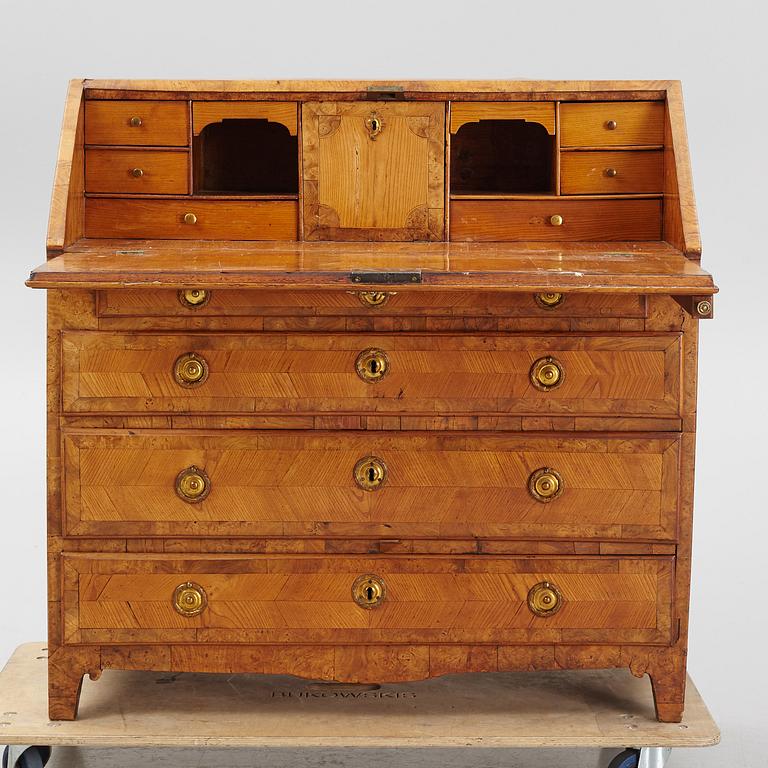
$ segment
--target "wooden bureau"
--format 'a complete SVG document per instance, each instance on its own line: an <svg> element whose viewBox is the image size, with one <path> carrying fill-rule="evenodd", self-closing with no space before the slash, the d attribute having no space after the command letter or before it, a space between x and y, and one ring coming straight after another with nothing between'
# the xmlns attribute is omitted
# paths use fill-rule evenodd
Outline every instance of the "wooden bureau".
<svg viewBox="0 0 768 768"><path fill-rule="evenodd" d="M692 525L698 320L711 317L715 285L702 268L679 82L637 82L76 81L70 84L54 185L46 263L33 271L27 285L48 289L48 441L49 695L51 719L75 719L82 677L106 669L283 673L350 684L405 681L458 672L623 667L650 677L659 720L680 721L684 702Z"/></svg>

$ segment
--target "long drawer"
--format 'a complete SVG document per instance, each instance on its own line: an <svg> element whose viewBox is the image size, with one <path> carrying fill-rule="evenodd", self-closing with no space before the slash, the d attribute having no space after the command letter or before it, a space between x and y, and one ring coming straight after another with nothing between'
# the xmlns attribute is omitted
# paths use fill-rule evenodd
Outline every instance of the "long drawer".
<svg viewBox="0 0 768 768"><path fill-rule="evenodd" d="M438 316L470 316L540 318L645 318L646 310L645 296L633 294L534 294L530 293L446 291L409 291L396 288L392 291L339 290L329 291L263 290L203 290L191 288L178 291L173 290L119 289L99 291L97 309L99 317L133 317L137 318L166 317L239 317L286 315L294 317L350 315L360 317L399 315Z"/></svg>
<svg viewBox="0 0 768 768"><path fill-rule="evenodd" d="M153 643L457 643L667 643L671 641L673 559L664 557L630 558L421 557L209 556L141 556L66 554L62 557L65 643Z"/></svg>
<svg viewBox="0 0 768 768"><path fill-rule="evenodd" d="M381 334L204 334L148 333L122 334L93 331L63 332L63 408L65 412L184 413L385 413L466 414L487 413L597 415L675 415L679 414L681 338L678 334L579 336L488 335L484 336Z"/></svg>
<svg viewBox="0 0 768 768"><path fill-rule="evenodd" d="M443 435L387 432L171 431L65 431L64 444L65 529L69 535L148 536L394 537L672 540L676 537L679 454L679 437L671 434L657 437L611 436Z"/></svg>

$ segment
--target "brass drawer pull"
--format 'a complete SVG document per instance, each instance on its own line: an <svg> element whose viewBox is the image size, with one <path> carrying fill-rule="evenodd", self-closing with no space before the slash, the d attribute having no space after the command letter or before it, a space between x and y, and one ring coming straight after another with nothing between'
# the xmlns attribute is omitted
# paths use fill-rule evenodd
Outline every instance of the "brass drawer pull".
<svg viewBox="0 0 768 768"><path fill-rule="evenodd" d="M135 178L141 178L144 174L144 173L143 169L136 167L138 168L133 168L130 172L131 176Z"/></svg>
<svg viewBox="0 0 768 768"><path fill-rule="evenodd" d="M386 597L386 584L382 578L374 574L366 574L358 577L354 582L352 586L352 596L357 605L365 609L372 609L378 607L383 602Z"/></svg>
<svg viewBox="0 0 768 768"><path fill-rule="evenodd" d="M389 368L389 359L384 351L376 348L370 348L360 352L356 359L355 368L358 376L364 381L370 383L375 383L380 381L387 375Z"/></svg>
<svg viewBox="0 0 768 768"><path fill-rule="evenodd" d="M384 305L389 301L390 297L396 295L396 292L368 291L355 292L362 304L368 307L379 307Z"/></svg>
<svg viewBox="0 0 768 768"><path fill-rule="evenodd" d="M378 489L385 483L388 471L385 463L379 458L375 456L368 456L359 460L355 465L353 472L354 481L362 490L369 491L374 491Z"/></svg>
<svg viewBox="0 0 768 768"><path fill-rule="evenodd" d="M605 122L604 126L606 130L615 130L617 127L617 122L612 119Z"/></svg>
<svg viewBox="0 0 768 768"><path fill-rule="evenodd" d="M189 225L193 225L197 223L197 216L193 213L189 212L183 215L183 223Z"/></svg>
<svg viewBox="0 0 768 768"><path fill-rule="evenodd" d="M550 217L550 224L553 226L562 226L564 222L564 218L560 215L556 214Z"/></svg>
<svg viewBox="0 0 768 768"><path fill-rule="evenodd" d="M210 479L204 470L193 465L179 472L176 478L175 487L177 495L183 500L189 503L198 503L202 501L209 495L211 488L211 483Z"/></svg>
<svg viewBox="0 0 768 768"><path fill-rule="evenodd" d="M539 306L546 309L553 309L563 303L565 294L557 292L547 292L545 293L538 293L534 295L534 299Z"/></svg>
<svg viewBox="0 0 768 768"><path fill-rule="evenodd" d="M197 289L183 289L178 291L178 298L181 304L186 307L192 309L198 309L208 304L212 294L209 290Z"/></svg>
<svg viewBox="0 0 768 768"><path fill-rule="evenodd" d="M137 116L132 116L129 120L129 125L132 127L138 127L142 126L143 122L141 117Z"/></svg>
<svg viewBox="0 0 768 768"><path fill-rule="evenodd" d="M200 386L207 380L209 371L208 365L205 359L193 352L181 355L175 362L174 367L174 376L176 381L182 386L190 388Z"/></svg>
<svg viewBox="0 0 768 768"><path fill-rule="evenodd" d="M548 617L553 615L559 611L563 603L562 595L558 587L550 582L544 581L535 585L528 591L527 602L530 611L537 616L542 617Z"/></svg>
<svg viewBox="0 0 768 768"><path fill-rule="evenodd" d="M608 167L610 168L606 168L604 172L606 177L612 178L616 177L618 174L618 170L612 167Z"/></svg>
<svg viewBox="0 0 768 768"><path fill-rule="evenodd" d="M547 503L552 501L560 496L564 489L564 485L561 475L555 470L548 467L544 467L534 471L529 477L528 482L528 490L532 497L538 501L543 503Z"/></svg>
<svg viewBox="0 0 768 768"><path fill-rule="evenodd" d="M202 613L207 606L207 596L205 591L202 586L193 582L186 582L177 586L174 592L173 599L173 605L175 610L184 617L193 617Z"/></svg>
<svg viewBox="0 0 768 768"><path fill-rule="evenodd" d="M547 356L539 359L534 362L530 370L530 379L533 386L542 391L549 391L559 386L563 383L565 376L565 372L561 363L554 357Z"/></svg>

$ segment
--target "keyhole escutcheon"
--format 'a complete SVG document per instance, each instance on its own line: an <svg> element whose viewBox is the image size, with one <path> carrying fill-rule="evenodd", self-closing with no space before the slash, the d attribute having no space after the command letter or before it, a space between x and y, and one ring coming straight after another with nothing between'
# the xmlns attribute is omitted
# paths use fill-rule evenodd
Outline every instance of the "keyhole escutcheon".
<svg viewBox="0 0 768 768"><path fill-rule="evenodd" d="M383 350L376 348L369 348L360 352L356 358L355 369L358 376L367 383L376 383L380 381L387 375L390 365L388 356Z"/></svg>
<svg viewBox="0 0 768 768"><path fill-rule="evenodd" d="M386 585L383 579L379 576L375 574L365 574L356 578L352 586L352 596L357 605L365 609L372 609L378 607L384 600L387 594Z"/></svg>
<svg viewBox="0 0 768 768"><path fill-rule="evenodd" d="M366 456L358 461L355 465L353 472L354 481L362 490L369 491L374 491L378 489L385 483L387 476L387 467L383 460L375 456Z"/></svg>

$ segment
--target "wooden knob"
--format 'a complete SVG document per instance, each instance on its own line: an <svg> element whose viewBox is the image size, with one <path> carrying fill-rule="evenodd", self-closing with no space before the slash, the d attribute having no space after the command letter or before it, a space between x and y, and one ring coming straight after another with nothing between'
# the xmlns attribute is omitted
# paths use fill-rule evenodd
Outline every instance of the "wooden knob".
<svg viewBox="0 0 768 768"><path fill-rule="evenodd" d="M179 356L174 365L174 375L176 382L183 386L189 388L202 385L207 379L209 370L207 362L205 359L193 352Z"/></svg>
<svg viewBox="0 0 768 768"><path fill-rule="evenodd" d="M140 127L143 123L142 118L137 116L132 116L129 121L129 125L132 127Z"/></svg>
<svg viewBox="0 0 768 768"><path fill-rule="evenodd" d="M370 348L360 352L355 361L355 369L358 376L364 381L368 383L376 383L382 380L388 372L389 368L389 359L384 351L376 348Z"/></svg>
<svg viewBox="0 0 768 768"><path fill-rule="evenodd" d="M133 168L130 172L131 176L135 178L141 178L144 174L143 169L139 168Z"/></svg>
<svg viewBox="0 0 768 768"><path fill-rule="evenodd" d="M375 456L368 456L359 460L355 465L353 472L354 479L359 488L366 491L373 491L377 490L385 483L387 475L387 468L383 460Z"/></svg>
<svg viewBox="0 0 768 768"><path fill-rule="evenodd" d="M530 611L537 616L546 617L553 615L559 611L563 603L563 599L559 588L550 582L544 581L535 585L528 591L527 602Z"/></svg>
<svg viewBox="0 0 768 768"><path fill-rule="evenodd" d="M557 359L548 356L539 359L534 362L530 370L530 380L534 387L543 391L549 391L561 385L565 377L564 369L561 363Z"/></svg>
<svg viewBox="0 0 768 768"><path fill-rule="evenodd" d="M383 602L386 597L386 585L384 581L380 576L373 574L366 574L358 577L354 582L352 586L352 596L355 602L361 607L367 609L372 609L379 606Z"/></svg>
<svg viewBox="0 0 768 768"><path fill-rule="evenodd" d="M606 130L615 130L617 127L617 122L614 120L609 120L604 123Z"/></svg>
<svg viewBox="0 0 768 768"><path fill-rule="evenodd" d="M544 467L534 471L529 477L528 482L528 489L531 496L540 502L547 503L557 498L562 494L564 486L561 476L556 470L548 467Z"/></svg>
<svg viewBox="0 0 768 768"><path fill-rule="evenodd" d="M203 612L207 606L207 596L205 591L202 586L193 582L185 582L175 588L172 602L175 610L184 617L193 617L198 615Z"/></svg>
<svg viewBox="0 0 768 768"><path fill-rule="evenodd" d="M610 167L606 168L604 172L606 176L612 178L617 177L618 173L617 169Z"/></svg>
<svg viewBox="0 0 768 768"><path fill-rule="evenodd" d="M564 218L560 215L556 214L550 217L550 224L553 226L562 226L564 222Z"/></svg>
<svg viewBox="0 0 768 768"><path fill-rule="evenodd" d="M210 480L205 471L193 465L184 469L176 476L175 487L178 496L183 500L190 503L197 503L202 501L209 495L211 488Z"/></svg>
<svg viewBox="0 0 768 768"><path fill-rule="evenodd" d="M197 223L197 216L193 213L189 212L183 215L183 222L189 225L193 225Z"/></svg>

